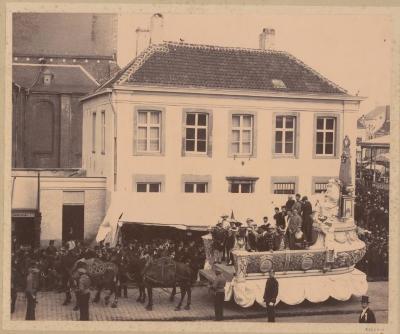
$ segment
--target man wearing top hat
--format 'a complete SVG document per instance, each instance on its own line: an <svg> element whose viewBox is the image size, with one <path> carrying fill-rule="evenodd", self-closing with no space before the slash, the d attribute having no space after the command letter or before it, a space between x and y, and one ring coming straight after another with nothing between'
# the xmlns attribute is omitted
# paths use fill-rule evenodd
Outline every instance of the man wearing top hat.
<svg viewBox="0 0 400 334"><path fill-rule="evenodd" d="M374 313L369 307L369 297L364 295L361 300L362 311L359 317L359 323L376 323L376 319Z"/></svg>

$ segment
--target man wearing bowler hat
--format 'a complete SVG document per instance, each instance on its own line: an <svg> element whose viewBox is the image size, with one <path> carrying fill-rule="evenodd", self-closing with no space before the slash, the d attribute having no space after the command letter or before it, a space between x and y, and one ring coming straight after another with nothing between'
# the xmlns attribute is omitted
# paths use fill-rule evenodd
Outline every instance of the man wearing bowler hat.
<svg viewBox="0 0 400 334"><path fill-rule="evenodd" d="M372 310L369 307L369 297L364 295L363 297L362 295L361 301L362 311L359 317L359 323L376 323L376 319L374 314Z"/></svg>

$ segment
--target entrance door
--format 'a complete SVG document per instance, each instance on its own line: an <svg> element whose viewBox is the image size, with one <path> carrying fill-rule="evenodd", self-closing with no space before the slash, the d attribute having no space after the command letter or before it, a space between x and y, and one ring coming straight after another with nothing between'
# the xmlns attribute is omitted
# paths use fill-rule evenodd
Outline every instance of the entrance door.
<svg viewBox="0 0 400 334"><path fill-rule="evenodd" d="M60 99L58 95L30 94L27 103L27 109L25 117L24 146L24 156L25 168L55 168L60 167Z"/></svg>
<svg viewBox="0 0 400 334"><path fill-rule="evenodd" d="M62 240L67 241L71 239L76 240L84 240L84 205L63 205L62 220Z"/></svg>
<svg viewBox="0 0 400 334"><path fill-rule="evenodd" d="M16 241L16 246L17 248L22 245L26 246L30 246L34 247L36 243L35 240L36 235L35 230L35 218L31 217L20 217L12 219L14 224L14 233Z"/></svg>

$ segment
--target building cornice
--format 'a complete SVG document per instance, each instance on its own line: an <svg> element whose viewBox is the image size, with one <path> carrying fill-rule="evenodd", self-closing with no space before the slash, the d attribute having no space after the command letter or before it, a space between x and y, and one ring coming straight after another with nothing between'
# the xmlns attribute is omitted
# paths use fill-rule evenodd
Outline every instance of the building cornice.
<svg viewBox="0 0 400 334"><path fill-rule="evenodd" d="M145 92L154 93L177 94L204 95L220 96L243 97L272 98L302 99L311 100L350 101L359 102L367 98L366 97L343 94L325 94L297 93L285 92L263 91L236 89L205 88L195 87L154 86L148 85L135 85L132 84L128 85L114 85L113 91L118 92ZM90 98L94 96L94 93L92 96L88 96L81 100Z"/></svg>
<svg viewBox="0 0 400 334"><path fill-rule="evenodd" d="M110 88L106 88L106 89L101 90L87 95L81 98L80 100L81 102L92 99L92 98L97 97L103 95L110 94L114 91Z"/></svg>

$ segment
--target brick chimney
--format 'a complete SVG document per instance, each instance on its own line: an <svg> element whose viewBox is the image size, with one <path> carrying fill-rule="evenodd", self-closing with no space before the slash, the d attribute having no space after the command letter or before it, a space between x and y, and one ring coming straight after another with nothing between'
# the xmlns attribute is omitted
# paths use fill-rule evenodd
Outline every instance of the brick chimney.
<svg viewBox="0 0 400 334"><path fill-rule="evenodd" d="M263 50L269 50L274 49L275 45L275 29L271 28L263 28L263 31L260 33L259 38L259 48Z"/></svg>
<svg viewBox="0 0 400 334"><path fill-rule="evenodd" d="M138 27L135 32L136 32L136 56L137 56L144 50L149 46L150 36L150 31L147 29L145 29Z"/></svg>
<svg viewBox="0 0 400 334"><path fill-rule="evenodd" d="M155 13L151 18L150 25L150 44L158 44L163 42L163 15L159 13Z"/></svg>

